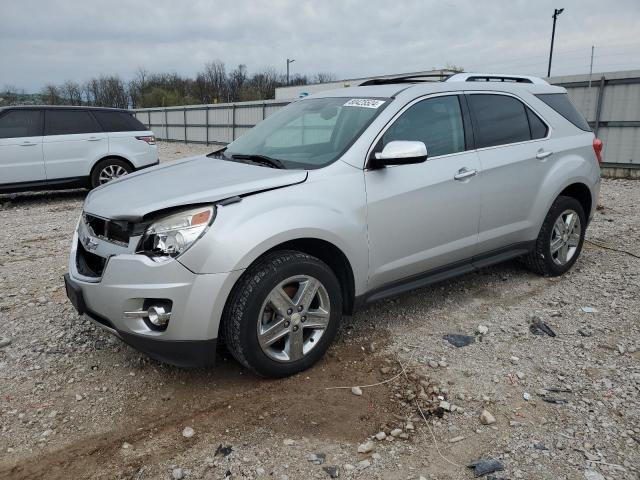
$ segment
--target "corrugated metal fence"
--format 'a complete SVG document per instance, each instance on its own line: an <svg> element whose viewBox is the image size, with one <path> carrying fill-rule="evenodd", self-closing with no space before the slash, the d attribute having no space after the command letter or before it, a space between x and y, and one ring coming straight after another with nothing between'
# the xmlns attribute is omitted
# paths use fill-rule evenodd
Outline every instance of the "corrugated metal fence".
<svg viewBox="0 0 640 480"><path fill-rule="evenodd" d="M588 75L580 75L550 78L550 83L566 87L575 104L585 116L596 133L604 141L604 152L605 166L640 169L640 71L593 74L591 82ZM161 140L211 144L228 144L268 116L290 102L277 100L260 101L160 108L138 109L134 111L137 118L151 129Z"/></svg>

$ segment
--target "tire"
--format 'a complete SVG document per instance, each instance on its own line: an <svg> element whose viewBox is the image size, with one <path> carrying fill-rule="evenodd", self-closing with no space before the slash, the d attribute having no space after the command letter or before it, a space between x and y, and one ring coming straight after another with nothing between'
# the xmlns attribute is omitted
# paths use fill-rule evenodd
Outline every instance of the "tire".
<svg viewBox="0 0 640 480"><path fill-rule="evenodd" d="M231 293L223 314L222 334L228 349L237 361L259 376L277 378L289 376L309 368L322 357L336 336L342 314L342 299L340 285L333 271L319 259L297 251L285 250L267 254L248 269L240 279ZM310 302L306 305L303 293L313 291L316 281L318 286ZM323 325L323 329L314 328ZM288 297L283 298L283 291Z"/></svg>
<svg viewBox="0 0 640 480"><path fill-rule="evenodd" d="M130 173L133 171L133 167L126 161L116 158L105 158L97 163L94 167L91 173L90 180L92 188L95 188L106 183L111 180Z"/></svg>
<svg viewBox="0 0 640 480"><path fill-rule="evenodd" d="M587 223L585 214L582 205L575 198L564 196L559 196L552 205L543 223L532 252L522 259L528 268L538 274L546 276L558 276L563 274L571 268L579 256L583 245ZM579 231L575 227L565 235L567 226L571 225L574 219L568 215L575 215L576 220ZM565 220L561 223L565 226L564 232L557 224L561 216ZM566 251L562 247L566 245ZM562 245L558 250L558 245Z"/></svg>

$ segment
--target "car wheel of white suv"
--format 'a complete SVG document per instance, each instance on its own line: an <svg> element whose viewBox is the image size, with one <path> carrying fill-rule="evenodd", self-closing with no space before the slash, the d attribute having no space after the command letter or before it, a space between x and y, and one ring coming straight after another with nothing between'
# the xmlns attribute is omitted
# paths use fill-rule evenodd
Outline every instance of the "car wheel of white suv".
<svg viewBox="0 0 640 480"><path fill-rule="evenodd" d="M547 276L555 276L562 275L571 268L580 254L584 241L586 226L586 219L583 207L580 202L571 197L559 196L552 205L544 221L533 251L524 260L527 266L534 272Z"/></svg>
<svg viewBox="0 0 640 480"><path fill-rule="evenodd" d="M224 337L228 349L240 363L259 375L269 377L285 377L309 368L322 357L335 337L342 313L342 300L339 283L332 270L317 258L295 251L279 251L267 255L247 270L228 299L223 321Z"/></svg>
<svg viewBox="0 0 640 480"><path fill-rule="evenodd" d="M95 188L117 178L131 173L134 169L127 162L116 158L106 158L97 163L94 167L91 174L91 184L92 188Z"/></svg>

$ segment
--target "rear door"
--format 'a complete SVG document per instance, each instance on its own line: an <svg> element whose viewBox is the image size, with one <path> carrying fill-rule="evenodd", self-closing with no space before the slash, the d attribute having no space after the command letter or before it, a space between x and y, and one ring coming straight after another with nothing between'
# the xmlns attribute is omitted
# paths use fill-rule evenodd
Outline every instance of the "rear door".
<svg viewBox="0 0 640 480"><path fill-rule="evenodd" d="M81 109L45 109L45 135L43 143L44 158L48 181L89 176L92 167L96 161L108 154L108 143L107 134L102 129L93 116L90 111Z"/></svg>
<svg viewBox="0 0 640 480"><path fill-rule="evenodd" d="M548 125L527 105L513 95L490 92L467 94L474 126L476 144L482 173L478 178L482 193L478 243L479 254L485 253L532 240L537 234L531 235L534 219L532 215L536 197L553 158L545 147L549 129Z"/></svg>
<svg viewBox="0 0 640 480"><path fill-rule="evenodd" d="M44 181L46 176L43 158L42 133L42 111L35 109L15 109L0 114L0 185L30 182L38 183Z"/></svg>
<svg viewBox="0 0 640 480"><path fill-rule="evenodd" d="M94 110L93 113L103 129L108 134L109 152L112 155L121 156L129 160L133 163L135 168L139 168L148 165L157 163L158 159L157 148L155 144L155 138L151 139L153 132L149 131L145 126L128 112L109 110Z"/></svg>
<svg viewBox="0 0 640 480"><path fill-rule="evenodd" d="M374 151L381 151L385 144L394 140L424 141L429 157L424 163L395 166L365 171L370 259L369 288L373 289L471 258L476 251L480 208L480 193L477 175L480 167L476 152L471 148L471 128L463 95L442 95L422 99L405 108L388 127L376 144Z"/></svg>

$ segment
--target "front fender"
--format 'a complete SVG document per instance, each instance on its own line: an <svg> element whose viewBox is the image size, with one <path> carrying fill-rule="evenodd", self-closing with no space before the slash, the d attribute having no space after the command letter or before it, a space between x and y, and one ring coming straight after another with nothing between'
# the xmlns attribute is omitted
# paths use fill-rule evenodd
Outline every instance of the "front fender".
<svg viewBox="0 0 640 480"><path fill-rule="evenodd" d="M218 207L217 216L209 231L179 259L186 267L197 273L219 273L245 269L264 253L285 242L306 238L323 240L332 244L342 251L352 266L357 293L365 288L368 274L368 248L365 218L366 209L363 183L345 180L349 187L334 177L333 181L310 182L245 197L238 203ZM354 175L362 176L362 171L354 170Z"/></svg>

